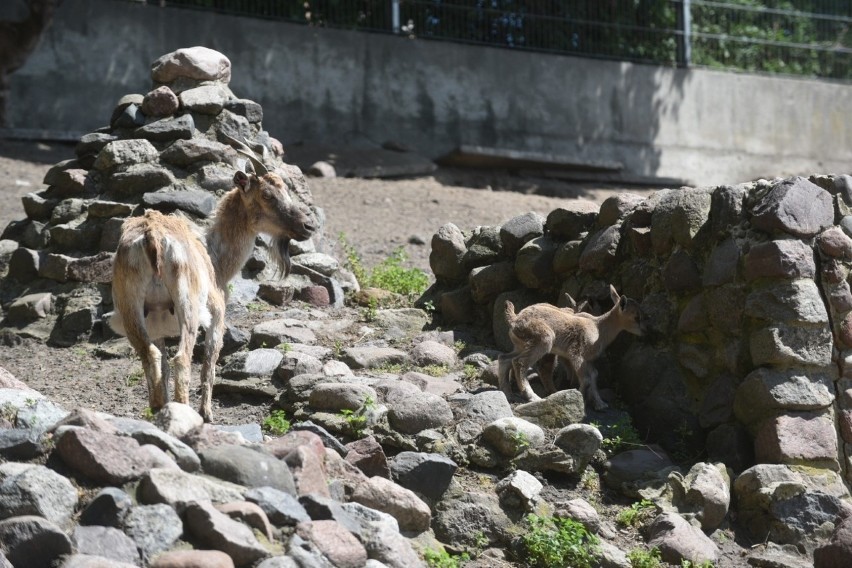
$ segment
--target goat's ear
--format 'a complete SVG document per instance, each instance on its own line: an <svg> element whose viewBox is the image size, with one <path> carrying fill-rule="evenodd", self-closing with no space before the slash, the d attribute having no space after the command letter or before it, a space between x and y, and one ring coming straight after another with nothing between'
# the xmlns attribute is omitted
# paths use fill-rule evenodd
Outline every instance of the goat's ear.
<svg viewBox="0 0 852 568"><path fill-rule="evenodd" d="M562 302L564 307L568 307L576 310L577 306L576 302L573 298L567 291L562 294Z"/></svg>
<svg viewBox="0 0 852 568"><path fill-rule="evenodd" d="M619 304L619 309L623 311L626 307L627 297L623 295L620 299Z"/></svg>
<svg viewBox="0 0 852 568"><path fill-rule="evenodd" d="M234 176L234 183L243 190L247 189L249 185L249 179L248 175L244 172L238 170Z"/></svg>
<svg viewBox="0 0 852 568"><path fill-rule="evenodd" d="M619 300L619 295L614 286L611 283L610 288L610 293L613 304L618 304Z"/></svg>

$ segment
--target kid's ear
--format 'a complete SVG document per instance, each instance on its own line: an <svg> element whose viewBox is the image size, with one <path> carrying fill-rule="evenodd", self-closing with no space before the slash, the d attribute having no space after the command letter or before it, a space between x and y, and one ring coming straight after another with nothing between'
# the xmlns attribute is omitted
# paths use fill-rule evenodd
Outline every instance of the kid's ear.
<svg viewBox="0 0 852 568"><path fill-rule="evenodd" d="M619 303L619 295L613 285L611 283L610 288L610 292L612 301L614 305Z"/></svg>
<svg viewBox="0 0 852 568"><path fill-rule="evenodd" d="M244 172L238 170L234 176L234 183L244 191L248 188L249 183L249 179L248 175Z"/></svg>
<svg viewBox="0 0 852 568"><path fill-rule="evenodd" d="M626 304L627 298L624 296L623 295L620 299L619 303L619 307L622 311L623 310L626 308Z"/></svg>

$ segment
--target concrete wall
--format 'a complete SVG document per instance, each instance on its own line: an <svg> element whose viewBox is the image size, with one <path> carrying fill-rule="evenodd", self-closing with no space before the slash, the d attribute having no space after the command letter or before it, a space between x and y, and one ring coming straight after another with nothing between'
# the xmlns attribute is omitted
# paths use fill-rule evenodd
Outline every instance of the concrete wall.
<svg viewBox="0 0 852 568"><path fill-rule="evenodd" d="M26 65L11 77L10 127L88 132L107 123L115 102L124 94L149 90L149 66L158 56L183 46L202 45L224 52L233 63L232 89L237 95L259 101L265 110L264 126L286 144L304 140L343 141L360 134L380 143L390 139L402 141L434 158L464 144L560 154L572 160L619 160L631 175L677 177L695 184L733 183L758 177L818 172L849 173L852 158L852 86L835 83L658 67L418 40L374 34L314 28L275 22L104 0L64 0L51 30Z"/></svg>

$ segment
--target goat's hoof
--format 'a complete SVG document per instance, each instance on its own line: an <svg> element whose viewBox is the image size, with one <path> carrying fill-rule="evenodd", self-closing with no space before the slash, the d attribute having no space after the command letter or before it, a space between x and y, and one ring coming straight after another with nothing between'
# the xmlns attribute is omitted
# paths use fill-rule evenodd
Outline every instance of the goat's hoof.
<svg viewBox="0 0 852 568"><path fill-rule="evenodd" d="M593 407L595 411L601 412L606 410L609 408L608 404L602 401L601 402L593 404Z"/></svg>

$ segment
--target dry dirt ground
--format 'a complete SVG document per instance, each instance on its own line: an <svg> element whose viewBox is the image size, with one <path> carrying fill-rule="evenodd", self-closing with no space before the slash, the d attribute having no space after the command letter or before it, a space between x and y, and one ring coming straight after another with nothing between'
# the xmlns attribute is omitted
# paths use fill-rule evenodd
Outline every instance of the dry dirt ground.
<svg viewBox="0 0 852 568"><path fill-rule="evenodd" d="M429 241L440 226L451 221L464 230L481 225L496 225L519 214L534 210L544 215L572 199L588 199L599 203L611 195L625 191L648 195L653 188L623 188L560 182L514 176L507 173L441 169L431 177L390 180L354 179L309 179L315 203L325 209L327 219L325 233L343 261L337 237L342 234L359 253L366 268L375 265L403 246L411 265L429 272ZM70 348L51 347L32 339L22 340L0 333L0 366L66 409L84 407L121 416L142 417L147 406L147 390L138 359L127 351L119 356L104 357L102 346L82 343ZM20 196L43 189L42 180L50 165L73 157L73 145L0 141L0 232L12 220L24 218ZM270 401L231 395L214 395L213 410L217 424L259 423L270 413ZM229 305L228 323L248 332L262 320L274 317L283 309L256 302L252 310L240 305ZM716 540L722 550L719 567L746 567L743 543L737 543L729 527L720 531ZM330 347L349 346L362 339L359 318L363 310L349 307L338 310L327 310L326 317L356 319L356 324L325 343ZM579 497L602 499L560 479L550 479L545 490L550 501ZM623 497L611 496L597 503L610 520L629 503ZM634 528L619 533L616 544L627 551L640 546L642 539ZM459 482L476 487L484 474L460 469ZM199 365L192 366L191 404L197 408Z"/></svg>
<svg viewBox="0 0 852 568"><path fill-rule="evenodd" d="M409 265L430 273L428 260L430 238L442 224L453 222L464 230L483 225L496 225L514 216L534 210L544 215L572 199L588 199L600 203L609 196L624 191L646 194L653 190L648 188L621 188L520 177L501 172L440 169L433 176L409 179L310 178L309 183L316 204L326 212L325 233L339 258L345 259L338 238L342 234L360 255L366 267L374 266L402 246L409 259ZM0 365L52 400L68 408L81 406L125 416L137 415L147 407L145 380L139 381L142 365L133 357L102 358L93 345L81 344L72 348L53 348L33 340L11 341L0 341ZM45 173L54 163L74 157L73 144L24 142L0 140L0 232L10 221L25 218L20 198L27 193L44 189L42 182ZM260 421L269 411L268 405L242 399L238 396L214 397L214 412L218 422L229 424ZM260 319L273 317L275 309L270 305L266 311L249 311L235 307L229 310L229 323L247 331Z"/></svg>

